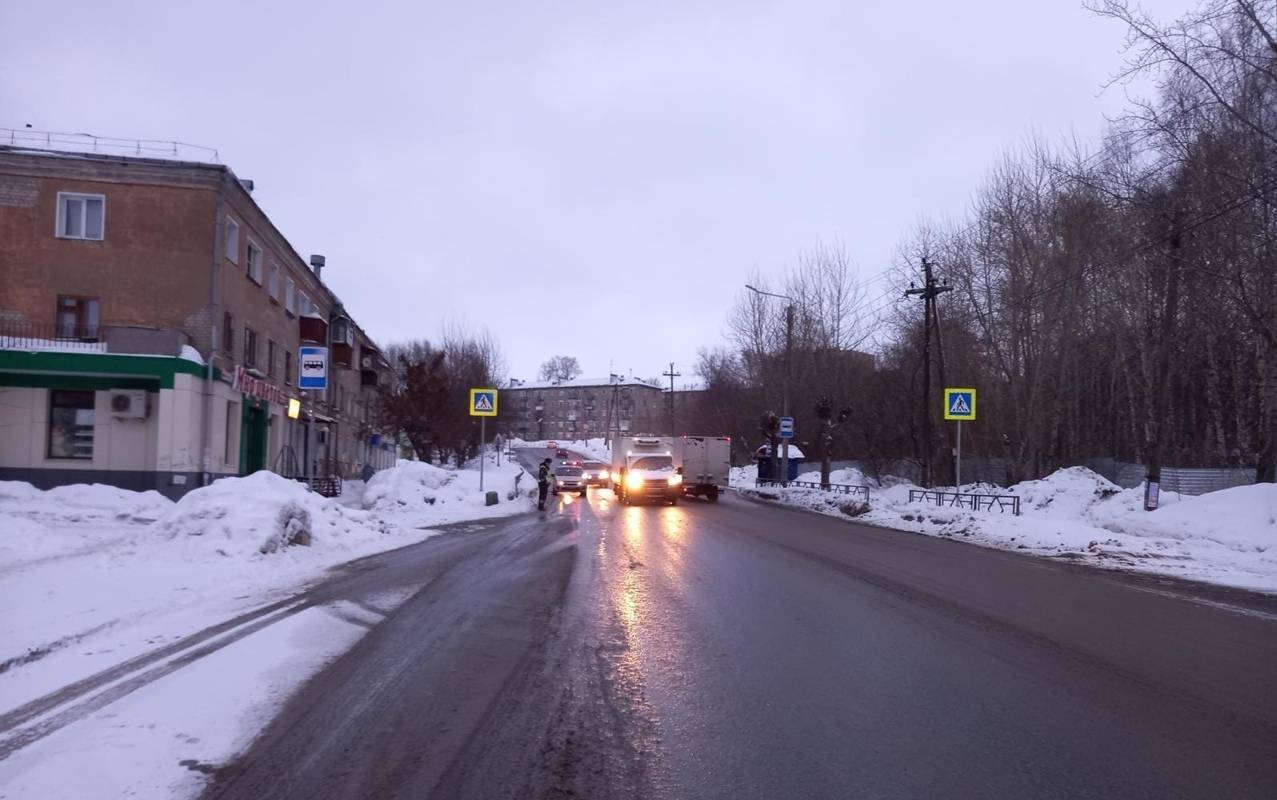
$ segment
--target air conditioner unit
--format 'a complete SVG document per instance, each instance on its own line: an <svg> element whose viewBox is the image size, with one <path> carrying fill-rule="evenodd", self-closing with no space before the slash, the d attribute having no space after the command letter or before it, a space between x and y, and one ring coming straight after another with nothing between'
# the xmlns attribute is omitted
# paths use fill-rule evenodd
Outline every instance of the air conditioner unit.
<svg viewBox="0 0 1277 800"><path fill-rule="evenodd" d="M371 353L365 352L361 354L360 365L362 370L371 370L375 368L376 359Z"/></svg>
<svg viewBox="0 0 1277 800"><path fill-rule="evenodd" d="M114 417L143 419L148 416L147 392L143 391L117 391L111 393L109 400L111 413Z"/></svg>

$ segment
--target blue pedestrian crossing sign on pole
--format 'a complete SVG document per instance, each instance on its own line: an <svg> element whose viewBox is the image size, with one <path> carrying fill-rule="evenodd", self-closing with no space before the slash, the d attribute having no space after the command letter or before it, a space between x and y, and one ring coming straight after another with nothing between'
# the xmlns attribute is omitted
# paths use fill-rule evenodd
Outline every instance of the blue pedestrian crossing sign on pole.
<svg viewBox="0 0 1277 800"><path fill-rule="evenodd" d="M778 436L782 439L790 439L794 438L794 417L780 417L779 424L779 431Z"/></svg>
<svg viewBox="0 0 1277 800"><path fill-rule="evenodd" d="M971 421L976 420L976 390L972 388L945 388L944 393L944 420Z"/></svg>
<svg viewBox="0 0 1277 800"><path fill-rule="evenodd" d="M498 402L498 391L493 388L471 388L470 393L470 407L469 412L470 416L491 417L497 416Z"/></svg>

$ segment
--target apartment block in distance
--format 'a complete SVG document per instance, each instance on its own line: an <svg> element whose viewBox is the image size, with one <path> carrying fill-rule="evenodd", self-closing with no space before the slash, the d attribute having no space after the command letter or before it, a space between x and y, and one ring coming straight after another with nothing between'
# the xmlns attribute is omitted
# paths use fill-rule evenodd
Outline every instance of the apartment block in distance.
<svg viewBox="0 0 1277 800"><path fill-rule="evenodd" d="M267 469L315 482L354 477L394 464L392 437L377 422L378 387L393 378L387 362L322 279L323 257L302 258L252 198L252 185L219 163L70 152L0 145L0 479L24 480L43 487L75 482L101 482L132 489L156 489L172 497L214 479ZM298 387L302 347L328 348L327 388L304 390Z"/></svg>
<svg viewBox="0 0 1277 800"><path fill-rule="evenodd" d="M532 382L512 381L510 386L502 390L502 425L508 434L527 440L566 439L584 439L604 436L609 432L622 434L662 434L669 425L665 394L658 385L632 377L612 376L604 379L581 378L551 382Z"/></svg>

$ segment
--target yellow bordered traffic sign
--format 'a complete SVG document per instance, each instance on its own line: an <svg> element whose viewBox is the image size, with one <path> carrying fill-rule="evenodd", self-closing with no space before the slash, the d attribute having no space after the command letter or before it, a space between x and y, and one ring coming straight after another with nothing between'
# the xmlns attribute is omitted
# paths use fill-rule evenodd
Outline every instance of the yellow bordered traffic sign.
<svg viewBox="0 0 1277 800"><path fill-rule="evenodd" d="M498 413L498 390L494 388L470 388L470 408L469 412L470 416L495 417Z"/></svg>
<svg viewBox="0 0 1277 800"><path fill-rule="evenodd" d="M944 420L969 421L976 421L976 413L977 397L975 388L945 388L944 393Z"/></svg>

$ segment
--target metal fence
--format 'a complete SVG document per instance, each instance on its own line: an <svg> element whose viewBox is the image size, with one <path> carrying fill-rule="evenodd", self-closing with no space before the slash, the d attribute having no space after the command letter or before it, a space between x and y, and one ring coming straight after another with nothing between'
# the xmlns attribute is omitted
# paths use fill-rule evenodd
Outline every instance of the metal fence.
<svg viewBox="0 0 1277 800"><path fill-rule="evenodd" d="M963 508L975 511L991 511L995 509L1004 513L1009 509L1015 516L1020 514L1020 497L1013 495L951 492L939 490L920 490L909 491L909 502L933 503L937 506Z"/></svg>
<svg viewBox="0 0 1277 800"><path fill-rule="evenodd" d="M1257 477L1255 468L1229 467L1162 467L1161 491L1190 495L1198 495L1233 487L1254 483ZM1084 459L1081 464L1123 488L1133 488L1143 485L1147 468L1141 464L1108 458Z"/></svg>
<svg viewBox="0 0 1277 800"><path fill-rule="evenodd" d="M303 478L296 479L309 485L312 490L324 497L330 498L342 495L342 479L339 477L313 477L309 479Z"/></svg>
<svg viewBox="0 0 1277 800"><path fill-rule="evenodd" d="M100 325L68 325L8 320L0 320L0 349L34 351L46 350L88 352L105 352L107 346L103 340Z"/></svg>
<svg viewBox="0 0 1277 800"><path fill-rule="evenodd" d="M846 494L860 497L867 503L869 499L869 487L861 485L841 484L830 484L827 490L834 493ZM792 481L786 482L761 478L756 480L756 486L769 486L794 487L819 490L824 488L819 483L803 481Z"/></svg>

